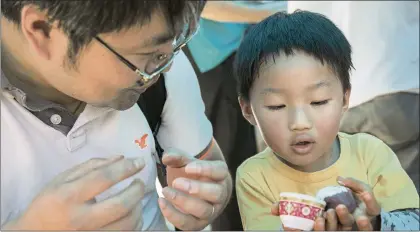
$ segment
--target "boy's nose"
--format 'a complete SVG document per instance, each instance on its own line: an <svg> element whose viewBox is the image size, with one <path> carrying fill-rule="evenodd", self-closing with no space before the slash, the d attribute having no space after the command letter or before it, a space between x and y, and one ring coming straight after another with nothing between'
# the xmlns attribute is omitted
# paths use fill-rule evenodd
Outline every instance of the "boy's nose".
<svg viewBox="0 0 420 232"><path fill-rule="evenodd" d="M297 108L293 110L291 110L289 117L290 122L289 125L289 129L292 131L301 131L308 130L312 128L312 124L310 119L308 115L303 108Z"/></svg>

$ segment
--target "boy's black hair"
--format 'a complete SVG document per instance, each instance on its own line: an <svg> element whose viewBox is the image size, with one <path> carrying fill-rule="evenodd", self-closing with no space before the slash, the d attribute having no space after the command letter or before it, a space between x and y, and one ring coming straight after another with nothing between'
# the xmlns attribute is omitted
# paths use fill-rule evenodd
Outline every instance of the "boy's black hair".
<svg viewBox="0 0 420 232"><path fill-rule="evenodd" d="M58 22L58 27L64 31L69 37L70 43L68 53L69 59L74 65L78 52L82 49L98 34L116 32L135 26L140 26L149 22L153 13L160 10L166 18L170 26L183 25L194 19L198 20L199 13L205 1L172 0L168 1L132 0L81 0L83 1L72 0L1 0L1 11L3 16L17 25L20 25L21 11L25 5L31 4L46 12L47 16L51 22Z"/></svg>
<svg viewBox="0 0 420 232"><path fill-rule="evenodd" d="M261 66L270 59L275 60L280 54L293 55L295 51L302 51L316 58L323 64L326 62L332 69L341 81L344 91L351 88L350 81L350 71L353 66L351 58L351 46L343 34L337 26L323 15L311 12L298 10L290 14L284 12L280 12L273 15L264 20L249 30L237 52L234 64L234 74L238 82L238 95L249 101L249 93L254 81L259 75Z"/></svg>

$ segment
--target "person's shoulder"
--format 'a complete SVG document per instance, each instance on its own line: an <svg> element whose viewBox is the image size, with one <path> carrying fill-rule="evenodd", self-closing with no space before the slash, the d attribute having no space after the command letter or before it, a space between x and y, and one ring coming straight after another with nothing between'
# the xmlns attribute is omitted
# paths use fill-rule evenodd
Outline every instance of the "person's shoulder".
<svg viewBox="0 0 420 232"><path fill-rule="evenodd" d="M339 132L338 137L339 135L341 141L345 140L354 149L366 149L373 148L379 146L385 145L386 146L384 142L375 136L367 133L363 133L349 134L341 132Z"/></svg>
<svg viewBox="0 0 420 232"><path fill-rule="evenodd" d="M339 132L340 141L348 144L351 157L352 156L357 156L359 160L361 160L368 166L376 162L380 162L395 158L395 153L381 140L375 136L370 134L364 133L348 134Z"/></svg>
<svg viewBox="0 0 420 232"><path fill-rule="evenodd" d="M173 85L181 85L185 83L187 81L193 79L197 79L197 77L191 63L188 58L182 50L174 57L174 58L173 62L169 71L165 73L165 79L166 85L170 87Z"/></svg>
<svg viewBox="0 0 420 232"><path fill-rule="evenodd" d="M269 157L271 153L271 149L270 148L266 148L265 150L251 157L246 160L238 167L237 171L237 175L242 175L246 173L252 174L260 173L270 167Z"/></svg>
<svg viewBox="0 0 420 232"><path fill-rule="evenodd" d="M168 97L170 103L172 99L176 102L180 101L196 100L194 99L185 99L188 98L195 98L201 96L197 76L190 61L183 51L181 50L175 57L170 69L164 74L166 90L167 90Z"/></svg>

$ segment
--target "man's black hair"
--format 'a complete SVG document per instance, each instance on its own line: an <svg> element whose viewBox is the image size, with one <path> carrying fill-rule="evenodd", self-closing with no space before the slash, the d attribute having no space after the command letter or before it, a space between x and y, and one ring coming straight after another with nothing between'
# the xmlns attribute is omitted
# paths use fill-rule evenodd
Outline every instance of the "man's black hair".
<svg viewBox="0 0 420 232"><path fill-rule="evenodd" d="M289 14L282 12L277 13L264 20L249 30L237 52L234 64L234 74L238 81L238 95L249 101L249 93L254 81L259 75L261 67L268 61L274 61L281 54L288 56L293 55L295 52L300 51L312 56L319 60L322 64L327 63L340 80L344 91L351 89L350 80L350 71L353 66L351 58L351 46L343 34L337 26L323 15L306 11L299 11Z"/></svg>
<svg viewBox="0 0 420 232"><path fill-rule="evenodd" d="M21 9L26 5L32 4L39 8L41 11L45 11L50 21L49 23L58 22L58 27L64 31L69 37L70 43L68 53L69 59L74 65L78 52L82 49L98 34L105 33L116 32L136 26L140 26L149 22L153 13L158 10L162 12L170 26L183 25L194 18L198 18L198 12L202 6L204 1L169 0L171 1L131 0L30 0L1 0L1 15L20 26Z"/></svg>

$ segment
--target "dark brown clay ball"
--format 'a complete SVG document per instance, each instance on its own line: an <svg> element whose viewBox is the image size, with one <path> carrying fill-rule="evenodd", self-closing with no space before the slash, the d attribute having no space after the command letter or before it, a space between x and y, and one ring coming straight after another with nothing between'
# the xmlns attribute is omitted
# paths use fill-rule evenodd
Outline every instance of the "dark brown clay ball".
<svg viewBox="0 0 420 232"><path fill-rule="evenodd" d="M353 213L357 206L357 203L355 199L351 190L345 187L341 186L328 186L318 191L317 196L320 199L324 200L326 203L326 209L324 210L332 209L336 209L337 206L341 204L346 206L350 213Z"/></svg>

